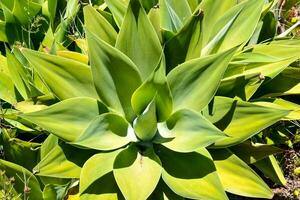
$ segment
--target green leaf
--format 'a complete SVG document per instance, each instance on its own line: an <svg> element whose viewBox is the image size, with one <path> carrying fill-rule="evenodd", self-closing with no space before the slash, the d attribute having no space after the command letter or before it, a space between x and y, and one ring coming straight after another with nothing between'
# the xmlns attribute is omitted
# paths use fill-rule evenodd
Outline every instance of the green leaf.
<svg viewBox="0 0 300 200"><path fill-rule="evenodd" d="M185 61L195 58L199 58L201 53L201 31L202 27L201 24L203 17L203 12L199 10L198 13L193 14L192 16L185 24L170 40L166 42L164 50L166 57L167 70L169 71L178 65L183 63Z"/></svg>
<svg viewBox="0 0 300 200"><path fill-rule="evenodd" d="M150 141L155 135L157 130L157 126L156 109L155 101L153 100L145 109L143 113L142 113L134 120L133 125L135 133L138 137L140 139L143 141Z"/></svg>
<svg viewBox="0 0 300 200"><path fill-rule="evenodd" d="M110 113L105 113L94 118L94 119L78 138L72 143L77 146L84 147L92 149L101 150L113 150L121 147L129 143L130 139L127 134L129 130L130 126L126 120L122 117L118 115Z"/></svg>
<svg viewBox="0 0 300 200"><path fill-rule="evenodd" d="M15 86L18 90L18 91L24 99L28 99L30 96L29 76L28 72L25 68L18 60L13 53L11 53L9 49L6 49L7 63L8 68L11 79L15 85Z"/></svg>
<svg viewBox="0 0 300 200"><path fill-rule="evenodd" d="M91 72L90 67L80 62L58 56L51 55L27 49L21 49L23 54L42 78L53 93L61 100L62 100L74 97L91 97L97 99L98 97L93 84Z"/></svg>
<svg viewBox="0 0 300 200"><path fill-rule="evenodd" d="M111 24L94 8L90 5L86 6L85 6L83 10L84 12L84 23L87 29L92 33L103 40L104 41L113 46L114 46L116 41L117 35L117 33Z"/></svg>
<svg viewBox="0 0 300 200"><path fill-rule="evenodd" d="M64 198L67 192L68 187L68 184L63 185L53 184L48 184L44 187L43 194L43 200L59 200Z"/></svg>
<svg viewBox="0 0 300 200"><path fill-rule="evenodd" d="M9 135L10 131L2 128L0 136L1 145L0 145L3 152L5 152L5 159L8 161L12 162L21 166L31 171L38 161L38 149L40 145L37 143L24 141L17 138L14 138ZM1 140L2 137L2 142Z"/></svg>
<svg viewBox="0 0 300 200"><path fill-rule="evenodd" d="M300 105L297 104L283 99L277 98L263 98L261 99L257 99L252 103L259 105L272 108L281 109L291 110L291 112L286 116L285 116L283 120L299 120L300 118Z"/></svg>
<svg viewBox="0 0 300 200"><path fill-rule="evenodd" d="M8 41L6 33L6 23L2 21L0 23L0 41L4 42L8 42Z"/></svg>
<svg viewBox="0 0 300 200"><path fill-rule="evenodd" d="M288 95L296 95L300 94L300 69L295 67L288 67L281 73L272 80L267 83L260 88L257 93L257 96L268 97L272 97Z"/></svg>
<svg viewBox="0 0 300 200"><path fill-rule="evenodd" d="M150 148L143 152L142 153L138 151L137 147L132 145L126 149L119 153L115 160L114 165L113 173L117 183L122 193L126 199L147 199L154 190L158 183L161 175L161 169L162 171L160 160L154 152L152 148Z"/></svg>
<svg viewBox="0 0 300 200"><path fill-rule="evenodd" d="M141 114L151 102L154 98L156 107L157 121L160 122L165 121L169 117L172 112L173 101L170 89L167 80L165 73L165 61L162 57L159 64L155 70L145 82L133 93L131 101L133 109L137 115Z"/></svg>
<svg viewBox="0 0 300 200"><path fill-rule="evenodd" d="M15 104L17 101L17 93L16 93L14 84L9 76L4 73L0 72L0 99L1 99L11 104Z"/></svg>
<svg viewBox="0 0 300 200"><path fill-rule="evenodd" d="M217 89L225 71L229 62L235 51L235 49L234 49L215 55L202 58L194 59L184 63L175 68L169 73L167 77L169 82L174 102L174 107L175 111L177 110L186 108L194 110L199 111L208 104L213 97Z"/></svg>
<svg viewBox="0 0 300 200"><path fill-rule="evenodd" d="M29 186L30 190L29 194L26 196L30 199L42 199L42 194L40 186L38 181L34 175L29 171L21 166L18 165L7 161L3 160L0 159L0 167L1 171L5 171L5 175L9 177L13 177L15 181L14 186L14 188L18 194L23 194L24 192L25 187L24 183L26 182L28 188Z"/></svg>
<svg viewBox="0 0 300 200"><path fill-rule="evenodd" d="M100 153L96 154L87 160L82 169L80 176L80 195L84 194L87 189L93 185L96 185L93 187L97 188L97 192L99 197L107 195L108 191L107 193L104 189L103 191L103 185L96 184L98 180L105 178L109 173L113 171L113 166L115 159L117 156L122 150L121 148L120 150L118 150L106 153ZM112 194L113 196L117 194ZM98 164L101 163L100 165Z"/></svg>
<svg viewBox="0 0 300 200"><path fill-rule="evenodd" d="M181 152L191 152L203 147L207 147L217 141L226 137L225 134L215 127L212 123L207 120L201 115L195 112L188 110L180 110L171 115L171 116L167 121L165 127L159 125L159 132L162 137L167 139L166 143L162 141L162 145L174 151Z"/></svg>
<svg viewBox="0 0 300 200"><path fill-rule="evenodd" d="M271 155L282 152L283 150L279 148L272 145L263 144L259 143L253 143L250 141L245 141L245 142L234 146L230 148L231 151L241 159L248 164L252 164L263 159L268 157Z"/></svg>
<svg viewBox="0 0 300 200"><path fill-rule="evenodd" d="M58 145L58 141L59 141L57 137L55 135L51 134L50 134L42 144L40 150L40 158L42 159L54 148Z"/></svg>
<svg viewBox="0 0 300 200"><path fill-rule="evenodd" d="M184 198L176 194L164 183L162 179L161 179L155 190L147 200L184 200Z"/></svg>
<svg viewBox="0 0 300 200"><path fill-rule="evenodd" d="M232 146L240 143L246 140L259 132L264 129L275 123L284 117L289 114L290 110L277 109L256 105L252 103L246 102L239 100L223 97L215 97L213 101L203 111L204 116L226 134L230 136L215 143L214 147L218 148L223 147Z"/></svg>
<svg viewBox="0 0 300 200"><path fill-rule="evenodd" d="M53 25L54 23L55 17L56 17L58 2L58 0L48 0L47 5L50 18L50 21Z"/></svg>
<svg viewBox="0 0 300 200"><path fill-rule="evenodd" d="M124 17L126 13L126 11L128 4L129 0L105 0L105 2L107 5L109 9L113 15L113 16L118 27L121 27Z"/></svg>
<svg viewBox="0 0 300 200"><path fill-rule="evenodd" d="M90 150L80 149L80 150L72 146L62 143L57 145L38 163L33 170L37 175L45 177L64 178L79 178L80 176L81 169L84 164L95 152Z"/></svg>
<svg viewBox="0 0 300 200"><path fill-rule="evenodd" d="M271 156L268 157L255 163L254 162L254 166L258 168L265 176L269 178L274 182L280 185L281 185L285 186L287 183L282 170L275 157L271 155Z"/></svg>
<svg viewBox="0 0 300 200"><path fill-rule="evenodd" d="M228 150L224 149L220 150L214 150L210 151L211 154L214 160L215 165L223 186L227 192L229 192L238 195L256 198L266 198L271 199L273 196L273 192L268 186L249 166Z"/></svg>
<svg viewBox="0 0 300 200"><path fill-rule="evenodd" d="M193 11L197 8L198 8L199 3L200 5L201 0L187 0L191 9L191 11Z"/></svg>
<svg viewBox="0 0 300 200"><path fill-rule="evenodd" d="M97 116L107 111L104 105L100 102L91 98L81 97L68 99L53 105L43 110L35 112L22 114L20 116L25 119L35 124L52 133L58 137L64 140L68 141L72 141L76 140L81 133L87 128L92 120Z"/></svg>
<svg viewBox="0 0 300 200"><path fill-rule="evenodd" d="M278 75L282 71L292 63L296 61L299 58L295 56L292 57L288 54L286 58L271 57L267 52L272 51L272 46L268 45L269 49L265 52L259 53L250 52L241 54L235 57L234 61L229 65L227 70L222 81L219 89L217 94L224 96L229 96L234 97L235 95L239 97L244 100L249 100L252 96L263 83L268 80L272 79Z"/></svg>
<svg viewBox="0 0 300 200"><path fill-rule="evenodd" d="M120 191L113 175L113 172L110 172L94 182L85 192L80 195L80 200L125 200Z"/></svg>
<svg viewBox="0 0 300 200"><path fill-rule="evenodd" d="M87 37L89 49L89 54L92 70L94 82L99 96L102 101L108 106L114 109L118 112L125 115L128 121L132 121L135 115L132 109L131 104L131 97L134 91L140 86L141 82L140 75L137 68L131 60L117 49L109 45L91 33L87 31Z"/></svg>
<svg viewBox="0 0 300 200"><path fill-rule="evenodd" d="M203 40L202 38L203 45L207 44L212 36L212 34L214 27L213 25L217 23L224 15L224 14L238 3L238 1L234 0L219 1L211 0L202 0L201 4L200 5L200 9L202 9L205 14L204 14L202 30L202 34ZM216 14L216 11L218 11L218 14Z"/></svg>
<svg viewBox="0 0 300 200"><path fill-rule="evenodd" d="M178 1L172 0L159 0L161 19L161 25L162 29L173 32L177 32L189 18L192 14L191 10L187 1L185 0Z"/></svg>
<svg viewBox="0 0 300 200"><path fill-rule="evenodd" d="M24 0L19 0L17 1L15 0L12 12L18 21L19 22L23 25L25 25L30 24L32 19L36 16L41 9L42 7L42 5L34 1Z"/></svg>
<svg viewBox="0 0 300 200"><path fill-rule="evenodd" d="M233 7L234 2L229 0L229 2L225 1L219 6L225 6L220 10L227 10L217 21L215 16L213 19L209 19L209 16L213 14L216 10L214 6L217 6L217 2L211 4L207 3L208 8L204 8L204 13L209 13L204 17L203 28L203 43L202 55L206 55L212 53L221 52L232 48L247 42L250 38L254 32L260 18L264 1L248 0L241 3ZM232 8L229 7L233 6ZM222 13L221 11L218 12ZM209 26L209 28L206 27Z"/></svg>
<svg viewBox="0 0 300 200"><path fill-rule="evenodd" d="M127 13L119 33L116 45L116 47L131 59L135 63L139 70L141 74L142 79L145 80L149 77L156 67L160 59L162 51L161 45L158 37L150 21L147 16L146 12L140 4L139 0L131 0L128 7Z"/></svg>
<svg viewBox="0 0 300 200"><path fill-rule="evenodd" d="M183 197L193 199L208 199L213 200L228 199L225 193L217 174L216 169L214 165L211 157L205 148L201 148L195 152L187 153L178 153L161 146L157 149L158 155L162 162L163 170L162 177L164 182L177 194Z"/></svg>

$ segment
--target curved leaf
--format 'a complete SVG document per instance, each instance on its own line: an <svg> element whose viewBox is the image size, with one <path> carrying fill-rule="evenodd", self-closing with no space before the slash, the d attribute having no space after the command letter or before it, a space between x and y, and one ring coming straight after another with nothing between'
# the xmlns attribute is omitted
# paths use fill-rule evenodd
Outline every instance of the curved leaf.
<svg viewBox="0 0 300 200"><path fill-rule="evenodd" d="M74 98L68 99L53 105L45 109L36 112L21 114L20 116L25 119L35 124L52 133L58 137L64 140L69 141L74 141L88 126L93 119L98 115L107 111L104 105L100 102L94 99L90 98Z"/></svg>
<svg viewBox="0 0 300 200"><path fill-rule="evenodd" d="M18 165L7 161L3 160L0 159L0 167L1 171L5 171L5 175L9 177L13 177L15 181L14 188L18 194L23 194L24 192L25 187L24 183L27 182L27 187L30 188L30 192L27 194L27 198L32 199L42 199L42 194L40 186L38 181L34 175L29 171L21 166Z"/></svg>
<svg viewBox="0 0 300 200"><path fill-rule="evenodd" d="M161 20L161 25L162 29L173 32L177 32L183 25L186 21L192 14L191 10L187 1L185 0L178 1L172 0L159 0Z"/></svg>
<svg viewBox="0 0 300 200"><path fill-rule="evenodd" d="M164 50L166 56L166 60L167 70L169 71L178 65L183 63L185 61L195 58L199 58L201 54L201 30L202 28L201 23L204 15L202 11L199 10L198 13L194 14L178 32L170 40L166 42Z"/></svg>
<svg viewBox="0 0 300 200"><path fill-rule="evenodd" d="M254 162L254 166L258 168L262 173L276 183L284 186L288 183L287 182L285 178L282 170L275 157L271 155L271 156L268 157L255 163Z"/></svg>
<svg viewBox="0 0 300 200"><path fill-rule="evenodd" d="M257 99L252 103L259 105L272 108L281 109L291 110L291 112L286 116L285 116L283 120L299 120L300 118L300 105L297 104L283 99L277 98L263 98L261 99Z"/></svg>
<svg viewBox="0 0 300 200"><path fill-rule="evenodd" d="M168 84L167 79L165 75L165 63L164 58L161 58L160 62L156 69L144 83L133 93L131 101L133 109L138 116L143 112L153 99L155 100L156 111L156 115L157 121L161 122L166 120L170 115L172 113L173 101L169 85Z"/></svg>
<svg viewBox="0 0 300 200"><path fill-rule="evenodd" d="M243 196L251 197L256 198L266 198L271 199L273 196L273 192L268 186L249 166L228 150L223 149L221 150L214 150L210 151L211 154L214 160L215 165L223 186L225 190L231 193Z"/></svg>
<svg viewBox="0 0 300 200"><path fill-rule="evenodd" d="M202 147L206 147L221 139L225 138L227 136L223 132L216 128L212 123L207 120L201 115L195 112L188 110L180 110L175 113L168 119L166 123L166 127L159 126L159 132L162 137L169 138L170 141L162 142L162 145L174 151L181 152L191 152L196 150Z"/></svg>
<svg viewBox="0 0 300 200"><path fill-rule="evenodd" d="M224 191L220 181L217 174L216 169L214 165L211 157L208 152L205 148L198 149L196 152L186 153L178 153L161 146L161 147L157 149L158 155L162 162L163 169L162 177L165 183L170 187L172 191L181 196L186 198L195 199L208 199L213 200L228 199Z"/></svg>
<svg viewBox="0 0 300 200"><path fill-rule="evenodd" d="M89 66L79 62L61 57L47 54L27 49L22 49L23 54L42 78L50 89L58 98L62 100L74 97L91 97L97 99L99 98L95 90L92 80L92 75Z"/></svg>
<svg viewBox="0 0 300 200"><path fill-rule="evenodd" d="M290 110L277 109L256 105L252 103L242 101L224 97L215 97L211 103L203 112L204 116L213 123L221 130L230 137L220 140L215 143L214 147L218 148L223 147L230 146L241 143L257 133L275 123L281 119L285 116L289 114Z"/></svg>
<svg viewBox="0 0 300 200"><path fill-rule="evenodd" d="M11 104L13 104L17 103L17 95L15 91L15 87L14 84L9 76L4 73L0 72L0 99L1 99Z"/></svg>
<svg viewBox="0 0 300 200"><path fill-rule="evenodd" d="M96 154L87 160L82 169L80 176L80 191L81 195L92 185L94 185L97 190L99 198L105 195L106 194L105 190L102 190L102 185L95 184L98 180L102 178L106 175L113 171L113 164L117 156L122 150L122 149L111 152L105 153L100 153Z"/></svg>
<svg viewBox="0 0 300 200"><path fill-rule="evenodd" d="M145 11L138 0L131 0L128 6L128 10L118 36L116 47L131 59L135 63L139 70L141 74L143 80L147 79L156 67L160 59L162 51L161 45L158 37Z"/></svg>
<svg viewBox="0 0 300 200"><path fill-rule="evenodd" d="M38 163L33 170L37 175L45 177L64 178L79 178L80 176L81 169L84 164L95 152L95 151L81 149L81 150L66 144L62 143L57 145Z"/></svg>
<svg viewBox="0 0 300 200"><path fill-rule="evenodd" d="M169 73L167 77L169 82L174 102L174 107L175 111L181 109L187 108L192 110L199 111L208 104L213 97L217 89L229 62L235 51L235 49L230 50L216 55L210 56L204 58L194 59L184 63L175 68Z"/></svg>
<svg viewBox="0 0 300 200"><path fill-rule="evenodd" d="M82 147L93 149L102 150L113 150L121 147L129 143L130 141L127 135L128 130L130 127L126 120L120 116L111 113L107 113L98 116L94 119L78 138L72 144Z"/></svg>
<svg viewBox="0 0 300 200"><path fill-rule="evenodd" d="M110 11L111 11L116 23L119 26L117 27L121 27L124 17L125 16L127 7L129 0L105 0L105 2L107 5Z"/></svg>
<svg viewBox="0 0 300 200"><path fill-rule="evenodd" d="M86 6L85 6L83 10L84 14L84 23L87 29L92 33L100 38L104 41L113 46L114 46L116 41L117 35L117 33L111 24L94 8L90 5Z"/></svg>
<svg viewBox="0 0 300 200"><path fill-rule="evenodd" d="M230 1L225 1L219 6L225 6L220 10L227 10L220 18L216 20L216 17L209 19L209 18L215 11L215 7L218 2L212 3L209 0L207 4L209 8L208 15L204 17L203 28L204 29L203 34L203 44L202 55L207 55L211 53L221 52L232 48L242 44L248 41L254 32L260 18L262 11L264 1L248 0L249 1L244 1L237 5L233 6L236 2ZM216 23L208 23L212 20ZM206 13L206 9L204 7L204 13Z"/></svg>
<svg viewBox="0 0 300 200"><path fill-rule="evenodd" d="M134 91L139 87L141 83L141 79L138 71L136 67L129 58L113 47L104 42L91 33L87 31L87 37L89 49L89 54L92 70L94 82L99 96L102 101L108 106L114 109L120 113L125 115L128 121L132 121L134 117L134 113L131 106L131 97Z"/></svg>
<svg viewBox="0 0 300 200"><path fill-rule="evenodd" d="M126 200L137 199L147 199L154 190L158 183L161 175L161 164L159 159L152 149L148 149L142 153L138 152L138 149L134 146L129 146L128 148L119 153L115 160L113 173L117 183L124 196Z"/></svg>
<svg viewBox="0 0 300 200"><path fill-rule="evenodd" d="M281 73L272 80L268 82L259 89L257 93L257 96L270 97L282 96L287 95L296 95L300 94L300 69L295 67L288 67Z"/></svg>
<svg viewBox="0 0 300 200"><path fill-rule="evenodd" d="M241 159L248 164L252 164L263 159L268 157L271 155L282 152L283 150L279 148L272 145L263 144L259 143L253 143L250 141L245 141L245 142L234 146L230 148L231 151Z"/></svg>
<svg viewBox="0 0 300 200"><path fill-rule="evenodd" d="M155 135L157 130L157 126L156 109L155 101L152 101L146 108L143 113L136 118L133 123L133 125L136 135L143 141L150 141Z"/></svg>

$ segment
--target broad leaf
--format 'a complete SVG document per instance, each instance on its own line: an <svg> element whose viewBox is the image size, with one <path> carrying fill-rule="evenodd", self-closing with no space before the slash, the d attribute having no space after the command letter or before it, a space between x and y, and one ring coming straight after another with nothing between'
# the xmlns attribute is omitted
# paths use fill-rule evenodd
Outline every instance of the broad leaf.
<svg viewBox="0 0 300 200"><path fill-rule="evenodd" d="M87 148L101 150L113 150L122 147L130 142L129 136L127 136L130 126L124 118L115 114L110 113L106 113L96 117L76 140L72 144Z"/></svg>
<svg viewBox="0 0 300 200"><path fill-rule="evenodd" d="M222 184L226 191L238 195L256 198L266 198L271 199L273 196L273 192L268 186L249 166L228 150L224 149L220 150L214 150L210 151L211 154L214 160L214 163L217 169L218 174L221 180Z"/></svg>
<svg viewBox="0 0 300 200"><path fill-rule="evenodd" d="M15 88L14 84L9 76L2 72L0 72L0 99L1 99L11 104L15 104L17 101L17 93L15 92Z"/></svg>
<svg viewBox="0 0 300 200"><path fill-rule="evenodd" d="M29 74L25 67L20 63L13 53L12 53L7 49L6 48L7 64L8 68L11 79L15 85L19 92L23 98L23 99L27 99L31 96L30 93L30 88L31 90L29 83L30 81L28 75L29 77Z"/></svg>
<svg viewBox="0 0 300 200"><path fill-rule="evenodd" d="M159 0L161 20L161 25L162 29L173 32L177 32L189 18L192 14L191 10L187 1L187 0L176 1L174 0Z"/></svg>
<svg viewBox="0 0 300 200"><path fill-rule="evenodd" d="M87 37L89 49L89 54L92 70L94 82L99 96L102 101L108 106L114 109L118 112L125 115L127 120L131 122L134 117L135 113L134 115L131 105L131 97L134 91L140 86L141 82L140 75L137 68L131 60L117 49L109 45L88 31L87 32Z"/></svg>
<svg viewBox="0 0 300 200"><path fill-rule="evenodd" d="M225 71L229 62L235 51L234 49L215 55L197 59L194 59L184 63L175 68L169 73L167 77L169 82L174 102L174 107L175 111L181 109L187 108L199 111L208 104L213 97L217 89Z"/></svg>
<svg viewBox="0 0 300 200"><path fill-rule="evenodd" d="M224 200L228 199L221 184L211 157L205 148L201 148L195 152L187 153L179 153L169 150L165 147L161 147L157 149L158 156L161 160L163 168L162 178L165 183L170 187L172 191L181 196L186 198L193 199L208 199L215 200L224 199Z"/></svg>
<svg viewBox="0 0 300 200"><path fill-rule="evenodd" d="M286 69L276 77L272 80L267 83L260 88L257 93L257 96L270 97L282 96L287 95L296 95L300 94L300 69L295 67L289 67Z"/></svg>
<svg viewBox="0 0 300 200"><path fill-rule="evenodd" d="M122 149L116 151L105 153L100 153L96 154L87 160L82 169L80 177L80 193L83 194L91 185L95 185L95 188L97 188L99 197L101 196L105 196L106 192L102 189L104 185L100 185L96 184L98 179L103 179L105 175L106 176L111 172L113 171L113 164L115 160L115 159ZM111 194L114 195L116 194Z"/></svg>
<svg viewBox="0 0 300 200"><path fill-rule="evenodd" d="M215 127L212 123L207 120L201 115L195 112L188 110L180 110L171 115L171 117L166 121L165 127L159 125L159 132L162 137L162 144L168 148L178 152L191 152L203 147L207 147L217 141L226 137L225 134ZM166 142L163 141L163 138L166 138Z"/></svg>
<svg viewBox="0 0 300 200"><path fill-rule="evenodd" d="M116 23L119 26L117 27L121 27L124 17L125 16L127 7L129 0L105 0L105 2L107 5L110 11L111 11Z"/></svg>
<svg viewBox="0 0 300 200"><path fill-rule="evenodd" d="M18 194L23 194L24 192L25 187L24 183L26 182L27 184L26 186L30 188L30 192L26 196L30 199L42 199L42 194L39 182L38 181L34 175L29 171L21 166L18 165L4 160L0 159L0 167L1 171L5 171L5 175L9 177L9 178L13 177L15 181L14 186L14 188Z"/></svg>
<svg viewBox="0 0 300 200"><path fill-rule="evenodd" d="M50 89L58 98L62 100L74 97L91 97L97 99L98 97L93 84L91 71L89 66L79 62L61 57L47 54L27 49L22 49L23 54L42 78Z"/></svg>
<svg viewBox="0 0 300 200"><path fill-rule="evenodd" d="M21 117L33 123L54 134L58 137L64 140L69 141L74 141L88 126L91 121L98 115L107 111L104 105L100 102L94 99L88 98L72 98L58 103L51 106L43 110L35 112L22 114Z"/></svg>
<svg viewBox="0 0 300 200"><path fill-rule="evenodd" d="M155 70L145 82L134 92L131 100L132 106L136 114L139 115L143 112L153 99L155 100L156 112L157 116L156 117L159 122L165 121L170 115L172 111L173 102L171 93L170 89L165 73L165 62L163 57L159 64Z"/></svg>
<svg viewBox="0 0 300 200"><path fill-rule="evenodd" d="M42 144L40 150L40 158L42 159L54 148L58 145L58 137L54 136L56 135L50 134Z"/></svg>
<svg viewBox="0 0 300 200"><path fill-rule="evenodd" d="M265 45L270 48L265 48L266 51L257 53L251 52L241 54L235 57L228 67L225 73L218 92L219 95L228 96L232 97L237 96L244 100L249 100L252 96L262 84L266 80L272 79L275 77L288 66L292 63L296 61L299 57L287 55L285 58L274 57L269 55L269 53L274 47L270 45ZM290 50L293 51L293 49Z"/></svg>
<svg viewBox="0 0 300 200"><path fill-rule="evenodd" d="M117 33L111 24L96 10L92 6L88 5L89 6L85 6L83 10L84 12L84 23L87 29L92 33L103 40L104 41L113 46L114 46L116 41L117 35Z"/></svg>
<svg viewBox="0 0 300 200"><path fill-rule="evenodd" d="M264 98L260 99L256 99L253 103L257 104L258 105L274 108L280 109L284 109L291 110L291 112L286 116L285 116L283 120L299 120L300 118L300 105L283 99L277 98Z"/></svg>
<svg viewBox="0 0 300 200"><path fill-rule="evenodd" d="M80 53L71 51L63 50L55 51L57 52L55 53L59 56L77 61L87 65L88 63L88 56L85 55Z"/></svg>
<svg viewBox="0 0 300 200"><path fill-rule="evenodd" d="M175 193L164 183L162 179L161 179L155 190L147 200L184 200L184 198L180 196Z"/></svg>
<svg viewBox="0 0 300 200"><path fill-rule="evenodd" d="M113 171L103 176L99 179L97 180L83 192L80 196L80 200L125 200L120 191L113 175ZM95 168L95 166L92 167Z"/></svg>
<svg viewBox="0 0 300 200"><path fill-rule="evenodd" d="M241 159L248 164L252 164L263 159L268 157L271 155L282 152L283 150L279 148L272 145L263 144L259 143L253 143L250 141L245 141L245 142L234 146L230 148L231 151Z"/></svg>
<svg viewBox="0 0 300 200"><path fill-rule="evenodd" d="M5 152L5 160L12 162L21 166L31 171L38 161L38 150L40 146L41 145L37 143L24 141L17 138L12 137L9 135L12 135L13 131L2 129L0 132L1 132L0 136L0 140L2 151Z"/></svg>
<svg viewBox="0 0 300 200"><path fill-rule="evenodd" d="M232 0L221 2L219 6L217 1L213 3L209 0L204 3L204 13L208 12L207 17L205 13L203 25L203 44L202 55L207 55L211 53L217 52L221 52L232 48L242 44L248 41L254 32L261 15L263 5L265 1L260 1L252 0L244 1L236 6L232 6L237 2ZM221 17L215 16L215 7L221 7L220 13L224 13ZM210 18L211 15L214 15L211 19ZM221 12L226 10L228 12Z"/></svg>
<svg viewBox="0 0 300 200"><path fill-rule="evenodd" d="M37 175L45 177L64 178L79 178L80 176L81 169L84 164L95 152L95 151L81 149L80 151L76 148L66 144L62 143L55 146L39 163L35 166L34 171Z"/></svg>
<svg viewBox="0 0 300 200"><path fill-rule="evenodd" d="M213 101L203 111L204 116L213 123L221 130L229 136L230 136L215 143L214 147L218 148L222 147L231 146L238 144L246 140L257 133L275 123L284 117L289 114L290 110L272 108L256 105L252 103L242 101L224 97L215 97Z"/></svg>
<svg viewBox="0 0 300 200"><path fill-rule="evenodd" d="M147 79L156 67L160 59L162 51L161 45L158 37L150 21L147 16L146 12L140 4L139 0L131 0L128 7L127 13L119 33L116 45L116 47L125 54L135 63L139 70L141 74L143 80Z"/></svg>
<svg viewBox="0 0 300 200"><path fill-rule="evenodd" d="M238 2L235 0L218 1L212 0L202 0L200 7L200 9L202 9L205 14L203 19L202 34L202 39L203 45L207 44L212 35L212 30L213 32L214 26L212 26L223 17L225 13L237 4ZM216 14L216 9L219 13L220 14Z"/></svg>
<svg viewBox="0 0 300 200"><path fill-rule="evenodd" d="M143 113L142 113L134 120L133 124L134 130L139 139L140 139L143 141L151 141L152 139L155 135L157 131L157 127L156 108L155 102L154 100L150 102L150 103L146 108Z"/></svg>
<svg viewBox="0 0 300 200"><path fill-rule="evenodd" d="M187 22L178 32L176 35L175 35L168 41L166 43L164 50L166 56L166 60L167 70L169 71L178 65L183 63L185 61L195 58L199 58L201 54L201 28L202 30L201 22L203 18L203 12L199 10L198 13L194 14Z"/></svg>
<svg viewBox="0 0 300 200"><path fill-rule="evenodd" d="M161 164L159 159L151 147L143 152L138 151L137 147L133 146L129 146L129 147L121 152L116 158L114 164L114 168L113 172L117 183L125 198L126 199L147 199L154 190L158 183L161 175Z"/></svg>
<svg viewBox="0 0 300 200"><path fill-rule="evenodd" d="M274 156L270 156L266 158L255 163L254 162L254 166L258 168L265 176L269 178L276 183L284 186L288 183L287 182L285 178L282 170L278 162Z"/></svg>

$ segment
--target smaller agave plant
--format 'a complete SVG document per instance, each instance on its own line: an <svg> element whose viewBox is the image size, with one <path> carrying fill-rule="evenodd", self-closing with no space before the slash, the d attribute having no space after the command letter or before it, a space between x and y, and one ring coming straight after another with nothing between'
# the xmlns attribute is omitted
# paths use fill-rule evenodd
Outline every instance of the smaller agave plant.
<svg viewBox="0 0 300 200"><path fill-rule="evenodd" d="M239 152L239 148L249 148L248 139L279 120L289 115L290 110L264 103L260 104L247 102L261 85L264 78L256 68L273 78L284 68L299 58L298 54L288 59L265 55L273 46L265 44L252 49L241 50L252 35L263 11L264 1L249 0L239 3L233 2L223 7L225 15L214 22L216 31L210 27L211 13L205 11L212 7L215 1L207 0L200 4L205 14L195 5L193 15L187 1L180 1L181 9L187 11L187 16L178 11L175 17L171 10L177 5L169 5L166 0L160 0L159 12L154 9L147 14L139 0L130 0L127 10L125 6L116 7L116 1L105 1L112 15L103 11L99 12L91 6L84 6L85 31L87 44L83 42L88 56L75 52L57 52L53 55L23 48L15 49L14 53L36 72L45 86L44 91L52 92L58 102L48 107L39 107L38 111L18 114L23 123L34 124L50 133L41 148L41 160L34 170L43 183L56 183L64 179L79 179L79 187L80 199L86 200L103 199L124 199L128 200L165 199L195 199L224 200L228 199L226 192L257 198L272 198L273 193L264 182L247 164L253 164L253 160L246 163L241 158L249 152ZM152 19L160 15L162 34ZM246 92L245 98L228 98L237 91L241 93ZM267 74L270 66L278 61L277 71ZM246 85L236 85L238 78L245 78ZM14 54L8 54L10 60L14 60ZM263 154L262 159L275 152ZM257 63L257 58L268 61ZM125 7L124 17L120 11ZM241 67L244 71L241 76Z"/></svg>

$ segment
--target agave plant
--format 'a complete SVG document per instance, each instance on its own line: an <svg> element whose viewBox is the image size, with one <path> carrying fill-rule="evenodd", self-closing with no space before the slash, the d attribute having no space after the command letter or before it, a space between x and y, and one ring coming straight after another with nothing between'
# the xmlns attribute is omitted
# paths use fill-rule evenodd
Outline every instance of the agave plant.
<svg viewBox="0 0 300 200"><path fill-rule="evenodd" d="M290 94L299 94L298 81L282 78L291 70L289 66L300 58L298 40L281 40L258 44L262 38L270 11L276 2L249 0L238 2L234 0L220 2L211 0L191 1L159 0L159 6L154 6L158 1L143 1L137 0L125 1L105 0L104 4L85 5L83 9L86 38L76 42L81 52L68 51L62 47L65 43L47 35L39 51L14 46L12 52L8 49L1 68L0 81L10 86L1 90L0 98L14 106L1 115L5 121L24 131L43 133L47 131L49 135L41 146L37 165L32 171L45 186L43 195L36 178L27 170L5 161L0 161L0 166L7 169L9 178L16 171L25 173L33 177L29 182L36 192L31 192L31 199L52 199L51 192L58 185L69 185L79 180L79 199L123 199L130 200L159 199L228 199L226 192L256 198L272 198L273 194L267 185L248 164L253 164L276 183L285 185L285 181L274 155L281 150L263 143L260 132L278 121L299 119L299 105L275 97ZM12 135L4 129L5 145ZM31 170L32 166L25 166L22 160L17 163ZM78 2L69 6L77 11ZM10 154L18 158L22 156L14 151ZM272 86L278 82L282 85L276 89ZM64 196L69 186L63 186ZM220 15L215 15L214 10L219 10ZM15 193L21 193L20 186ZM45 94L51 101L45 100Z"/></svg>

